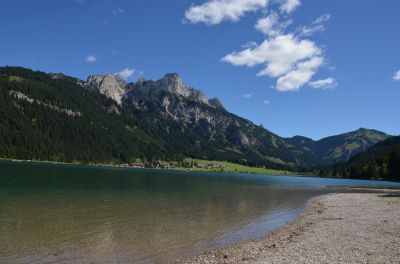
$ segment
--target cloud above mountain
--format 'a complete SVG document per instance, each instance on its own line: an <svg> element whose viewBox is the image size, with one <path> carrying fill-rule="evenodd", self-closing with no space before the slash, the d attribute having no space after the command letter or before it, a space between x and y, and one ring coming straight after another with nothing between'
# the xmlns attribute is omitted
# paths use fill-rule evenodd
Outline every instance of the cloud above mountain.
<svg viewBox="0 0 400 264"><path fill-rule="evenodd" d="M247 13L262 10L262 17L258 19L254 26L256 30L265 35L265 39L259 43L251 41L242 46L240 50L231 52L223 57L221 61L237 66L254 67L264 67L258 71L257 76L264 76L276 79L276 83L275 88L279 91L297 91L303 86L310 82L312 78L324 64L325 60L324 50L313 40L308 38L314 34L325 30L324 23L331 19L331 14L326 14L322 15L316 19L308 26L302 26L291 30L287 30L293 23L291 15L301 4L300 0L279 0L275 1L259 0L209 0L202 4L192 6L185 12L185 18L192 23L204 23L208 25L215 25L225 21L237 22ZM320 85L317 81L309 85L312 87ZM329 86L329 84L323 83L322 87ZM329 81L334 78L328 78Z"/></svg>
<svg viewBox="0 0 400 264"><path fill-rule="evenodd" d="M310 82L309 84L312 88L319 89L330 89L334 88L338 85L337 81L333 78L329 77L329 78L319 80Z"/></svg>
<svg viewBox="0 0 400 264"><path fill-rule="evenodd" d="M256 11L267 6L269 0L211 0L199 5L194 5L189 8L185 13L185 19L191 23L204 23L209 25L213 25L221 23L223 21L228 21L235 22L240 20L246 13Z"/></svg>
<svg viewBox="0 0 400 264"><path fill-rule="evenodd" d="M286 13L292 13L297 7L301 5L301 4L300 0L287 0L283 1L280 7L281 12Z"/></svg>
<svg viewBox="0 0 400 264"><path fill-rule="evenodd" d="M330 14L325 14L323 15L322 15L318 18L309 26L302 26L300 34L301 34L305 36L310 36L314 34L319 32L323 32L325 29L324 23L330 20L331 16Z"/></svg>
<svg viewBox="0 0 400 264"><path fill-rule="evenodd" d="M294 68L279 78L278 78L276 87L278 91L296 91L300 89L304 85L309 82L311 78L315 73L318 68L323 64L324 59L321 57L314 57L306 61L298 63Z"/></svg>
<svg viewBox="0 0 400 264"><path fill-rule="evenodd" d="M269 39L264 40L261 44L253 48L248 48L238 52L233 52L225 56L222 60L230 63L236 66L244 66L253 67L262 64L266 65L264 69L260 71L257 75L262 76L278 77L288 72L295 67L298 62L321 54L321 50L311 41L307 40L301 40L292 35L282 35Z"/></svg>
<svg viewBox="0 0 400 264"><path fill-rule="evenodd" d="M122 77L120 78L127 79L133 76L136 72L136 70L132 68L124 68L123 70L117 73L117 74Z"/></svg>
<svg viewBox="0 0 400 264"><path fill-rule="evenodd" d="M258 20L255 26L256 29L261 32L268 36L276 36L282 34L284 31L289 25L293 23L292 19L288 19L284 21L279 21L279 15L275 12L270 12L268 15Z"/></svg>
<svg viewBox="0 0 400 264"><path fill-rule="evenodd" d="M85 57L85 61L88 62L96 62L97 60L96 56L92 55L88 55Z"/></svg>

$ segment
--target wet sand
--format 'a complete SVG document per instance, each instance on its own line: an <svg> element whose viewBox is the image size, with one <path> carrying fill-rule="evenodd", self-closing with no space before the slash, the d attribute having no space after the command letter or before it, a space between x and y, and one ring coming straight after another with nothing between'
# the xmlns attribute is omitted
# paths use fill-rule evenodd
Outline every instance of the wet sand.
<svg viewBox="0 0 400 264"><path fill-rule="evenodd" d="M317 197L310 201L304 213L291 223L274 231L261 239L243 242L223 249L218 249L188 258L180 259L175 263L392 263L400 263L400 192L395 190L382 190L382 193L350 193L330 194Z"/></svg>

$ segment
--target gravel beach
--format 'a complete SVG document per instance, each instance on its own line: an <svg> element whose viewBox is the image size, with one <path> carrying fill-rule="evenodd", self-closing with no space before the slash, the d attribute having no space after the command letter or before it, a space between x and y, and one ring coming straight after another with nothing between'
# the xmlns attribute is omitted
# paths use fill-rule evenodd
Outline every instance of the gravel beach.
<svg viewBox="0 0 400 264"><path fill-rule="evenodd" d="M234 245L227 248L207 252L191 258L180 259L175 263L319 263L400 263L400 197L398 192L390 191L379 193L344 193L323 195L310 201L304 213L293 222L272 232L262 239L249 241Z"/></svg>

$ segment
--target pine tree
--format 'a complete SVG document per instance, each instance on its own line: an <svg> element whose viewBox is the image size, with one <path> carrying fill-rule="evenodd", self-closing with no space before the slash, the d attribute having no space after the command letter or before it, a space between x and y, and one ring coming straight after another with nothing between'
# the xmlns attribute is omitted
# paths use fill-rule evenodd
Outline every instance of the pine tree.
<svg viewBox="0 0 400 264"><path fill-rule="evenodd" d="M400 148L396 147L391 152L389 156L388 163L388 173L390 178L394 180L399 180L400 178Z"/></svg>

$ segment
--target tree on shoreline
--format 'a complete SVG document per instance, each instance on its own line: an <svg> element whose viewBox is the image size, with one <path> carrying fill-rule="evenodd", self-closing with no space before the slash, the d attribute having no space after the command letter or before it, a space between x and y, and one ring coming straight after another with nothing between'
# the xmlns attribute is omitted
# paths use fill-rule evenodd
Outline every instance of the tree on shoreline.
<svg viewBox="0 0 400 264"><path fill-rule="evenodd" d="M393 179L398 180L400 179L400 148L398 147L394 148L393 149L390 153L388 161L388 174L389 178Z"/></svg>

